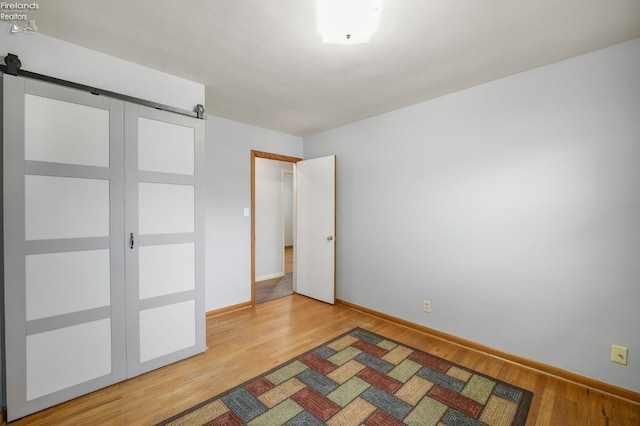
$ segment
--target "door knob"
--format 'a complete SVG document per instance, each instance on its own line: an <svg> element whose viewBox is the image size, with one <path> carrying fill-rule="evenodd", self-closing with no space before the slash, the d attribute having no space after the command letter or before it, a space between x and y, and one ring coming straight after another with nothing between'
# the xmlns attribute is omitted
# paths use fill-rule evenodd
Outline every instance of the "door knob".
<svg viewBox="0 0 640 426"><path fill-rule="evenodd" d="M333 236L328 236L327 239L327 241L332 241L333 240Z"/></svg>

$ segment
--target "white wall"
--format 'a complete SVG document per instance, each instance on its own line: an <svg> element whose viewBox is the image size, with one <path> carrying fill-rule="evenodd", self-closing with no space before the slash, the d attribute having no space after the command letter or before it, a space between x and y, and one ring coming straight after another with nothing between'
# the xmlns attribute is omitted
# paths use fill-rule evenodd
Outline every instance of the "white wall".
<svg viewBox="0 0 640 426"><path fill-rule="evenodd" d="M338 298L502 350L639 392L640 389L640 192L640 39L635 40L305 138L304 159L338 154L337 291ZM629 347L628 367L610 362L611 343ZM424 298L433 302L430 315L421 311Z"/></svg>
<svg viewBox="0 0 640 426"><path fill-rule="evenodd" d="M283 170L293 172L293 163L260 158L256 158L255 173L256 182L255 189L256 193L255 204L255 239L256 261L255 266L256 281L284 276L283 264L284 260L284 231Z"/></svg>
<svg viewBox="0 0 640 426"><path fill-rule="evenodd" d="M8 34L9 23L0 21L0 55L3 59L9 52L18 55L21 61L23 70L35 72L86 85L164 104L192 111L197 104L204 104L204 85L174 76L101 53L38 33L17 35Z"/></svg>
<svg viewBox="0 0 640 426"><path fill-rule="evenodd" d="M251 205L251 168L250 151L255 150L296 157L302 157L302 138L284 134L216 117L209 116L206 126L207 150L206 166L207 172L207 210L206 214L207 266L206 278L207 286L207 310L213 310L250 301L251 297L251 224L250 217L243 217L243 209Z"/></svg>
<svg viewBox="0 0 640 426"><path fill-rule="evenodd" d="M286 247L293 246L294 212L294 197L293 178L293 174L284 175L284 244Z"/></svg>

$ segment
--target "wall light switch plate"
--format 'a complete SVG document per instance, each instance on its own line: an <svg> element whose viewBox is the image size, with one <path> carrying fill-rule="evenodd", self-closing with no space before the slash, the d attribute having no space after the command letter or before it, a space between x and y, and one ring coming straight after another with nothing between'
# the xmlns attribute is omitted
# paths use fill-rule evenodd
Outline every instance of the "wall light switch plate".
<svg viewBox="0 0 640 426"><path fill-rule="evenodd" d="M611 357L611 361L624 365L627 365L628 348L620 346L614 344L613 346L612 344Z"/></svg>

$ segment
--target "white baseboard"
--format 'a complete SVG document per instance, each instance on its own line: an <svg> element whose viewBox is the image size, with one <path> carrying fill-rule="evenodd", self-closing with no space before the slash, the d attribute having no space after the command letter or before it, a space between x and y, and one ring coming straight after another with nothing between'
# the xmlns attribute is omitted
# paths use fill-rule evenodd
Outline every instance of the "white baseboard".
<svg viewBox="0 0 640 426"><path fill-rule="evenodd" d="M260 276L255 278L256 283L257 282L271 279L283 277L285 274L281 272L278 273Z"/></svg>

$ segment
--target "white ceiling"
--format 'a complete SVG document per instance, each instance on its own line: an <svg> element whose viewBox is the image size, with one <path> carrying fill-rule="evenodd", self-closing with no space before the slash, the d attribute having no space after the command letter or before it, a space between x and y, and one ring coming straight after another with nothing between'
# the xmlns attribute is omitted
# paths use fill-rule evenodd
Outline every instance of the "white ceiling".
<svg viewBox="0 0 640 426"><path fill-rule="evenodd" d="M295 135L304 136L476 85L640 36L640 0L383 0L379 28L370 43L357 45L324 45L316 28L316 1L309 0L43 0L36 15L39 32L198 82L206 85L206 107L207 113Z"/></svg>

